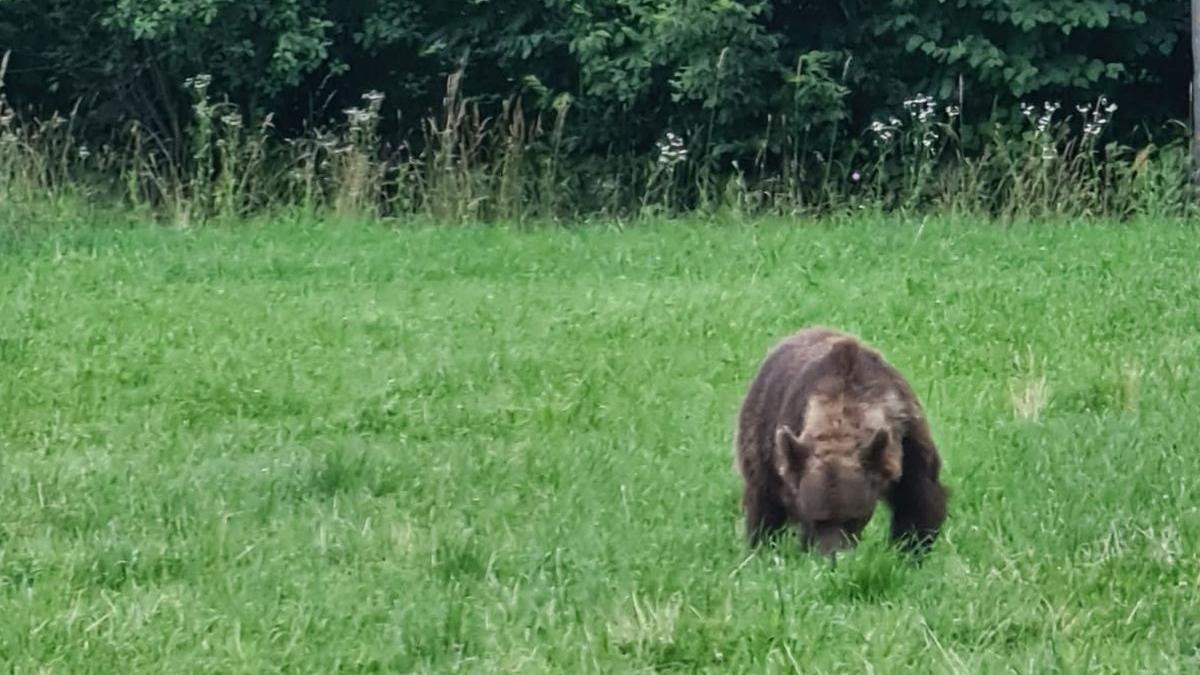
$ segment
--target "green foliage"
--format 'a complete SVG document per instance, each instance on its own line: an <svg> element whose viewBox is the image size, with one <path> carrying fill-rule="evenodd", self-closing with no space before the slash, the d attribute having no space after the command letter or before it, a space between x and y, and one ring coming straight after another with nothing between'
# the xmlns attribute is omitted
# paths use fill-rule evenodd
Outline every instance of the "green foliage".
<svg viewBox="0 0 1200 675"><path fill-rule="evenodd" d="M578 25L583 34L571 42L572 50L578 56L581 81L580 96L585 110L599 102L602 108L620 111L619 119L647 118L654 122L632 131L619 125L601 130L608 143L625 134L645 142L656 140L665 129L705 130L719 145L713 150L721 155L725 142L743 151L752 145L745 135L738 139L738 130L760 129L779 101L773 93L782 83L778 36L768 33L762 20L770 9L765 2L738 2L734 0L670 2L636 0L618 3L623 11L613 20L596 17L612 3L595 3L600 11L583 15Z"/></svg>
<svg viewBox="0 0 1200 675"><path fill-rule="evenodd" d="M401 115L401 127L412 131L437 107L446 75L461 68L469 74L463 93L493 107L519 91L546 111L558 95L571 95L587 147L647 148L666 131L704 127L716 153L746 149L771 118L803 111L796 125L822 125L851 112L859 126L921 91L945 100L962 96L969 117L989 116L995 105L1014 119L1021 98L1085 101L1104 93L1126 105L1131 120L1152 123L1183 112L1186 8L1172 0L1091 0L1081 3L1017 0L999 4L985 0L888 0L882 3L848 0L825 6L774 0L627 0L449 1L211 0L94 0L46 5L34 0L5 0L0 18L0 45L13 47L12 97L23 104L60 106L81 96L106 114L92 124L133 118L176 141L188 98L182 82L203 72L213 76L212 93L255 117L270 111L284 127L331 120L367 90L383 91Z"/></svg>
<svg viewBox="0 0 1200 675"><path fill-rule="evenodd" d="M242 97L252 91L265 97L275 97L284 87L298 86L304 77L324 66L337 73L342 65L328 50L333 23L324 17L325 3L317 2L261 0L246 2L239 0L196 0L174 3L164 3L151 0L115 0L103 15L102 24L114 34L154 48L154 59L164 64L169 75L196 74L201 71L212 74L221 82L223 90Z"/></svg>
<svg viewBox="0 0 1200 675"><path fill-rule="evenodd" d="M864 32L880 48L866 51L868 67L883 67L897 82L946 99L961 91L975 113L986 114L997 100L1015 114L1015 101L1024 97L1085 100L1107 93L1132 106L1134 116L1178 114L1182 111L1182 88L1188 68L1181 62L1187 28L1185 7L1180 3L1157 0L1092 0L1067 3L1038 0L927 2L890 0L862 17L867 27ZM1157 88L1169 103L1130 100L1132 94Z"/></svg>
<svg viewBox="0 0 1200 675"><path fill-rule="evenodd" d="M0 44L13 47L5 92L26 126L78 104L74 141L95 149L89 173L123 178L118 192L134 204L168 208L176 221L238 216L270 202L338 203L334 210L373 213L424 211L455 220L591 211L657 213L691 209L790 212L865 205L914 209L943 204L954 191L975 184L972 210L1038 212L1074 189L1077 213L1123 215L1139 212L1128 169L1137 148L1171 146L1179 137L1163 122L1186 115L1185 8L1173 0L1054 2L1047 0L902 0L802 3L780 0L449 0L435 4L413 0L177 0L88 0L44 6L32 0L5 0L0 18ZM1094 134L1085 115L1057 126L1053 166L1029 160L1048 151L1029 142L1028 104L1092 105L1103 96L1121 106ZM909 129L900 145L879 142L875 130L929 96L939 116L952 107L956 118ZM354 128L366 94L377 98L368 141ZM65 162L58 154L51 163L61 179ZM1168 184L1157 194L1186 196ZM202 101L192 84L207 81Z"/></svg>

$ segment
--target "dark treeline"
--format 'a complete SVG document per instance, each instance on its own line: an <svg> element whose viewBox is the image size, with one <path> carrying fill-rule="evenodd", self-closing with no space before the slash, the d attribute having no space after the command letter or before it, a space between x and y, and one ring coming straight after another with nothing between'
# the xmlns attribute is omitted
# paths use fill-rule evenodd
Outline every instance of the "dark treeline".
<svg viewBox="0 0 1200 675"><path fill-rule="evenodd" d="M763 135L771 115L814 133L831 122L849 120L845 128L860 130L920 92L963 107L965 121L1019 115L1019 102L1060 101L1069 107L1105 95L1122 106L1115 127L1150 126L1187 115L1187 5L1177 0L843 0L837 2L726 0L177 0L7 0L0 5L0 47L12 50L6 90L13 105L68 109L81 98L94 128L133 118L164 136L179 137L190 98L184 81L201 74L212 75L211 94L228 99L252 116L274 112L276 124L285 130L337 117L370 89L386 94L385 122L412 127L439 107L449 72L464 70L463 93L490 104L520 92L526 105L550 108L559 97L570 96L574 135L590 148L647 147L669 130L706 129L717 147L736 146Z"/></svg>
<svg viewBox="0 0 1200 675"><path fill-rule="evenodd" d="M1049 102L1087 146L1099 150L1112 140L1137 148L1179 130L1166 122L1187 117L1190 70L1187 5L1175 0L335 0L3 0L0 4L0 52L12 52L2 92L11 108L29 120L55 111L80 110L73 132L94 144L126 134L135 121L142 141L184 166L195 158L198 78L206 101L237 112L253 128L269 115L273 134L292 138L355 120L363 108L378 112L371 137L416 154L449 125L469 125L473 118L537 129L521 137L553 138L555 158L571 155L602 175L612 158L663 157L672 167L682 154L692 176L723 176L752 164L761 172L794 169L791 185L808 185L839 152L838 172L866 166L907 119L913 147L952 137L953 147L929 148L938 161L986 152L1000 134L1036 127ZM873 173L882 185L907 171L910 186L926 185L926 168L915 165ZM1006 168L980 180L999 186ZM447 94L455 105L470 101L451 120ZM1041 139L1027 144L1037 154L1049 147ZM935 118L943 131L921 130Z"/></svg>

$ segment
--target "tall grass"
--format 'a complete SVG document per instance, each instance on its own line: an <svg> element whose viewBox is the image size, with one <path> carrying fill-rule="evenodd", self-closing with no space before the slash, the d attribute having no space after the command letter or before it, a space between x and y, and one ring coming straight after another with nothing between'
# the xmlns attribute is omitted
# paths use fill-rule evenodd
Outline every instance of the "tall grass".
<svg viewBox="0 0 1200 675"><path fill-rule="evenodd" d="M752 235L711 221L651 222L629 230L411 227L395 234L359 224L299 226L286 217L250 230L202 228L185 236L155 226L46 233L0 251L0 652L6 673L697 673L1195 673L1200 671L1200 548L1199 414L1200 368L1194 226L1165 228L1149 223L995 227L972 219L930 218L920 225L870 215L798 228L769 218ZM738 478L730 466L736 409L766 348L799 325L842 326L873 342L904 370L928 411L953 496L947 528L924 565L910 565L887 546L888 509L878 509L859 549L830 566L798 550L793 536L753 553L741 537Z"/></svg>
<svg viewBox="0 0 1200 675"><path fill-rule="evenodd" d="M344 110L344 122L286 138L275 131L270 116L251 120L229 103L210 99L207 75L186 82L193 96L183 153L134 123L101 149L88 149L78 132L79 110L42 119L20 115L5 98L0 64L0 191L7 221L19 220L29 209L67 198L113 202L179 225L239 219L284 208L345 217L424 217L441 222L573 218L587 215L660 217L685 213L760 216L869 211L933 212L1008 218L1077 217L1178 217L1192 214L1196 197L1188 186L1185 136L1163 146L1129 147L1105 140L1116 105L1102 99L1060 114L1059 103L1026 106L1018 122L964 126L958 107L918 94L888 119L874 121L856 137L833 131L814 144L810 126L789 117L767 120L754 158L715 158L710 143L712 128L666 133L649 156L582 156L571 151L570 98L560 97L546 112L534 113L515 96L492 115L462 93L462 71L448 76L441 112L423 121L419 139L391 139L379 133L387 102L379 92L364 93L362 106Z"/></svg>

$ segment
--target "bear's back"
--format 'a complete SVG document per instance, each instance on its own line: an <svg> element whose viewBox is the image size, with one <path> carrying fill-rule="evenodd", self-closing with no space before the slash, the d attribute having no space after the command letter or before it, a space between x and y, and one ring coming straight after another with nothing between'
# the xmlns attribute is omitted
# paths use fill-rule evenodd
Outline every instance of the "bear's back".
<svg viewBox="0 0 1200 675"><path fill-rule="evenodd" d="M852 399L861 408L875 409L884 415L889 425L902 423L916 404L910 389L901 376L879 353L850 334L823 327L810 327L797 332L781 340L769 350L746 395L739 415L737 449L739 455L756 457L763 462L770 456L775 430L780 425L787 424L798 432L803 428L807 403L815 396Z"/></svg>

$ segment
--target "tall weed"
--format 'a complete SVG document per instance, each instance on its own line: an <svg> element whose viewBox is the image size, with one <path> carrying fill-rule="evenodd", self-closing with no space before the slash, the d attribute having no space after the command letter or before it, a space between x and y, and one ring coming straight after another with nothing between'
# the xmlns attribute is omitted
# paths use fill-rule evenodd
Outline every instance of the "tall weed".
<svg viewBox="0 0 1200 675"><path fill-rule="evenodd" d="M448 76L440 113L425 120L419 140L387 139L380 131L385 99L378 91L363 94L363 105L345 110L345 124L280 138L269 115L253 124L230 103L210 100L206 74L185 82L193 98L185 153L136 124L94 152L80 139L78 113L23 120L5 97L3 79L6 62L0 60L0 217L14 221L22 208L41 208L66 194L115 199L150 216L181 225L241 219L283 208L343 218L426 218L439 222L550 220L593 215L614 218L726 213L736 218L863 211L941 212L1012 219L1063 217L1169 218L1194 215L1195 195L1187 180L1187 154L1182 140L1133 148L1104 140L1117 106L1102 98L1065 113L1057 102L1023 106L1018 123L963 124L959 106L922 95L911 97L894 114L872 122L859 134L847 134L842 116L816 122L801 113L768 118L752 156L730 156L710 146L711 128L665 131L657 146L645 156L580 156L568 122L572 101L563 95L538 111L514 95L489 115L481 103L463 95L463 71Z"/></svg>

